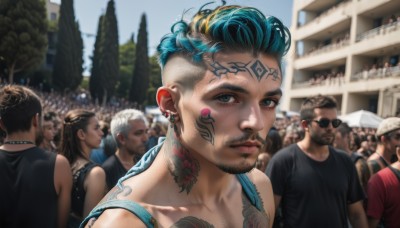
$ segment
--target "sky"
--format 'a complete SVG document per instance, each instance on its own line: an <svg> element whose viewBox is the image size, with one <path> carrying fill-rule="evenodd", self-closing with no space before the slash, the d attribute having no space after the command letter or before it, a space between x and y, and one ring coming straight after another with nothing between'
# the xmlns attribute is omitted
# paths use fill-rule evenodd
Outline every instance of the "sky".
<svg viewBox="0 0 400 228"><path fill-rule="evenodd" d="M193 14L204 4L213 0L115 0L117 18L119 35L119 43L122 44L129 40L133 32L136 41L141 15L145 12L147 19L147 26L149 49L149 55L153 55L159 42L164 35L170 32L171 25L182 18L182 13L186 10L191 9L184 18L190 19ZM98 25L98 20L101 14L105 13L108 0L74 0L75 16L79 23L84 43L85 75L89 74L91 63L89 56L93 54L93 48ZM292 10L293 0L227 0L227 4L232 4L250 6L257 8L267 15L272 15L281 20L289 29L291 24ZM219 5L221 1L216 1L216 4L209 6L211 7ZM62 0L51 0L58 3Z"/></svg>

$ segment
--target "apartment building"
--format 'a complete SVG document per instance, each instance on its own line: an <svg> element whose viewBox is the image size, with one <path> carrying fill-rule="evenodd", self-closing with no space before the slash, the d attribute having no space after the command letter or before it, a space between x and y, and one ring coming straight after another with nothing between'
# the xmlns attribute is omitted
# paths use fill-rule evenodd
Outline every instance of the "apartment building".
<svg viewBox="0 0 400 228"><path fill-rule="evenodd" d="M289 111L298 111L304 98L319 94L334 96L338 103L339 114L345 114L362 109L374 112L383 117L395 115L400 111L400 0L293 0L292 32L292 47L286 58L286 71L284 81L284 96L279 109Z"/></svg>

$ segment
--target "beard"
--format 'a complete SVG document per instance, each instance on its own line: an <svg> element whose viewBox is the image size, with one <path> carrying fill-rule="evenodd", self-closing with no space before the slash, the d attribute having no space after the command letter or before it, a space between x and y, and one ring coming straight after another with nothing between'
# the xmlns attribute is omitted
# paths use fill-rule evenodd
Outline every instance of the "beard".
<svg viewBox="0 0 400 228"><path fill-rule="evenodd" d="M219 164L215 165L222 171L231 174L239 174L246 173L252 170L255 166L256 161L255 160L253 164L249 163L247 163L239 165L229 165Z"/></svg>
<svg viewBox="0 0 400 228"><path fill-rule="evenodd" d="M310 132L310 136L312 141L316 144L321 146L328 145L333 145L334 140L335 138L333 133L318 134L315 132ZM331 138L326 138L329 137Z"/></svg>

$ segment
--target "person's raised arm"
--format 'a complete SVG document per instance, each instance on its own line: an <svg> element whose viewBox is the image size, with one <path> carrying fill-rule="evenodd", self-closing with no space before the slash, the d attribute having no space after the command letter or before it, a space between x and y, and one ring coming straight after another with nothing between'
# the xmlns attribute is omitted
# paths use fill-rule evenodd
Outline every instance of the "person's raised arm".
<svg viewBox="0 0 400 228"><path fill-rule="evenodd" d="M71 201L72 179L72 175L71 168L68 161L65 157L61 155L57 155L56 158L54 174L54 183L57 195L58 195L58 227L62 228L67 226L67 223L70 210Z"/></svg>

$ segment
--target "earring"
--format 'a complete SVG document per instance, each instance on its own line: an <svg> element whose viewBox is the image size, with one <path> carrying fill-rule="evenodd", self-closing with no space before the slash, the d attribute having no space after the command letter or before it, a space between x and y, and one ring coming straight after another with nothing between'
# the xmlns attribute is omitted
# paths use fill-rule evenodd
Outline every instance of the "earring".
<svg viewBox="0 0 400 228"><path fill-rule="evenodd" d="M174 114L170 114L169 118L168 118L170 123L173 124L175 123L175 115Z"/></svg>
<svg viewBox="0 0 400 228"><path fill-rule="evenodd" d="M168 112L163 112L162 115L167 118L168 118L169 115Z"/></svg>

